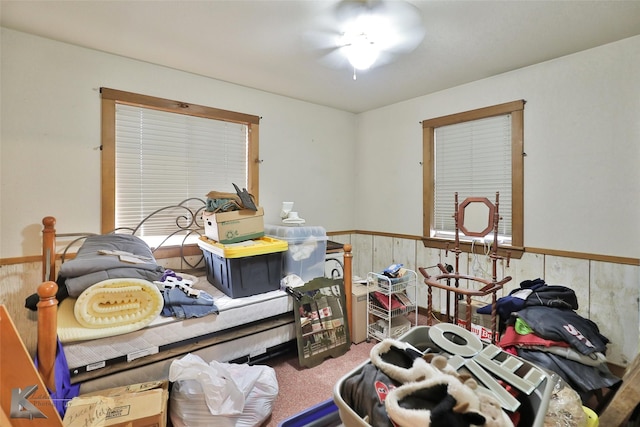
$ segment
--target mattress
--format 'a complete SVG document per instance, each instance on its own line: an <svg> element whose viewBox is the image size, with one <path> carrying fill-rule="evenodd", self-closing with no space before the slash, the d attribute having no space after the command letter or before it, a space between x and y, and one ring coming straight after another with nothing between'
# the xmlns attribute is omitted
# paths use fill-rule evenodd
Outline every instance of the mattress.
<svg viewBox="0 0 640 427"><path fill-rule="evenodd" d="M257 332L250 335L243 335L236 337L227 337L229 339L213 345L189 352L207 361L215 360L223 362L246 363L260 363L260 355L275 355L296 349L296 331L293 323L288 323L283 325ZM110 368L105 369L106 375L91 379L82 382L80 388L80 394L88 393L115 387L120 387L128 384L167 379L170 365L173 360L181 358L183 353L169 358L124 371L110 372Z"/></svg>
<svg viewBox="0 0 640 427"><path fill-rule="evenodd" d="M212 295L220 314L182 320L159 316L145 328L125 334L86 341L68 343L63 346L73 383L103 375L102 369L112 367L109 371L118 371L171 357L175 355L209 346L226 340L225 336L236 337L255 333L289 324L292 328L294 322L292 298L283 291L278 290L242 298L230 298L206 281L206 277L199 277L194 287ZM290 339L288 329L281 339Z"/></svg>

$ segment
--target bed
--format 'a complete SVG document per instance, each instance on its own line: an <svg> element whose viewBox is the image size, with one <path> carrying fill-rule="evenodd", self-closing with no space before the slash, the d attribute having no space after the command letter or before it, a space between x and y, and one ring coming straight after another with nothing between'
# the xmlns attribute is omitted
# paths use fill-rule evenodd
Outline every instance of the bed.
<svg viewBox="0 0 640 427"><path fill-rule="evenodd" d="M38 368L46 384L53 384L54 364L58 336L62 342L72 384L79 384L82 393L139 382L167 379L170 362L188 353L197 354L205 360L232 362L255 363L296 348L296 331L292 297L280 289L241 298L230 298L207 281L202 253L195 241L203 236L204 230L200 217L207 204L200 199L189 199L178 204L160 209L143 219L135 228L117 230L116 234L137 235L141 230L168 224L173 228L169 235L155 242L145 239L153 256L163 268L175 270L177 274L194 279L192 288L212 295L218 312L204 316L181 319L157 315L142 329L110 336L86 339L78 338L76 333L83 333L81 325L69 325L68 315L77 300L69 296L58 305L56 277L64 262L74 257L75 250L90 233L56 234L56 218L48 216L43 219L43 282L38 288ZM351 245L340 245L337 250L343 252L343 277L346 296L351 296ZM350 317L350 297L347 304Z"/></svg>

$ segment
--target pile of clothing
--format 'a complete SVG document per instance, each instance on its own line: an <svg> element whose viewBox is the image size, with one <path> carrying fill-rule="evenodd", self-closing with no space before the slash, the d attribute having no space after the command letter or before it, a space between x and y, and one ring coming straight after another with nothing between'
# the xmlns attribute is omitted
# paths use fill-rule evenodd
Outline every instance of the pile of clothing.
<svg viewBox="0 0 640 427"><path fill-rule="evenodd" d="M209 314L219 314L219 310L215 304L213 296L204 291L193 288L194 280L188 278L184 275L177 273L167 268L160 280L154 282L160 289L162 293L164 301L164 305L160 315L167 317L175 317L179 319L184 319L205 316Z"/></svg>
<svg viewBox="0 0 640 427"><path fill-rule="evenodd" d="M508 296L498 299L496 308L500 318L500 328L501 336L498 345L508 352L556 373L578 393L585 404L593 394L604 388L612 388L622 380L609 371L605 354L609 339L600 333L598 326L592 321L577 314L578 304L575 292L570 288L559 285L547 285L543 279L521 281L520 288L512 291ZM489 314L491 309L490 305L477 310L482 314Z"/></svg>
<svg viewBox="0 0 640 427"><path fill-rule="evenodd" d="M210 212L214 213L234 211L244 209L257 210L254 196L249 193L246 188L241 189L234 183L233 185L236 190L236 193L223 192L213 190L209 192L206 197L206 212Z"/></svg>

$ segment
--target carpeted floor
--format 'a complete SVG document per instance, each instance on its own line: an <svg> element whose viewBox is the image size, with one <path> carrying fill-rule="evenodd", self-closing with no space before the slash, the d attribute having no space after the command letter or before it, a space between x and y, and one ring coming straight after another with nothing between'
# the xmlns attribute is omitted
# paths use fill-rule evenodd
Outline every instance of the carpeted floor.
<svg viewBox="0 0 640 427"><path fill-rule="evenodd" d="M312 368L306 368L299 365L296 351L275 358L265 363L275 369L279 387L279 392L270 418L262 427L275 427L291 417L333 397L333 389L336 383L345 375L359 365L368 360L370 350L376 342L372 340L370 343L364 342L352 345L349 351L340 357L327 359L319 365Z"/></svg>
<svg viewBox="0 0 640 427"><path fill-rule="evenodd" d="M279 394L275 402L270 419L265 422L262 427L276 427L285 420L333 397L333 389L335 385L342 377L361 364L369 359L370 350L378 341L373 340L356 344L352 344L349 351L342 356L335 358L328 358L319 365L312 368L300 367L296 351L275 358L265 363L275 369L279 387ZM427 325L427 317L419 313L417 325Z"/></svg>

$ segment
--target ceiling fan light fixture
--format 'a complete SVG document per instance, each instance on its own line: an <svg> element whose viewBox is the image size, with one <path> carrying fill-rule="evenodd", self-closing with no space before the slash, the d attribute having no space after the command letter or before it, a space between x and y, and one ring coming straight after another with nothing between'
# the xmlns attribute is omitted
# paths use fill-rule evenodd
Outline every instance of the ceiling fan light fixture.
<svg viewBox="0 0 640 427"><path fill-rule="evenodd" d="M356 69L361 70L365 70L370 68L379 56L380 52L375 42L374 42L364 33L360 33L358 34L345 34L343 37L343 47L344 53L350 64Z"/></svg>
<svg viewBox="0 0 640 427"><path fill-rule="evenodd" d="M356 70L367 70L375 66L381 65L393 59L394 55L412 51L422 40L424 33L420 12L416 7L402 0L339 0L335 11L336 26L330 48L331 56L335 58L334 53L338 53L339 57L335 64L341 64L349 63L354 71L354 80Z"/></svg>

